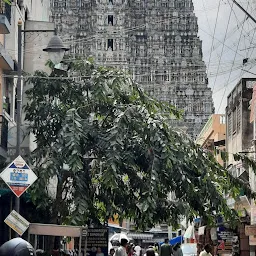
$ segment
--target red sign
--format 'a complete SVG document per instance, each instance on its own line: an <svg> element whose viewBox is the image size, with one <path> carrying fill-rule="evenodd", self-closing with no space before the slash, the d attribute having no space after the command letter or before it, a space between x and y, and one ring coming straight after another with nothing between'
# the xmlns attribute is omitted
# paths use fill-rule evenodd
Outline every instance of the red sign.
<svg viewBox="0 0 256 256"><path fill-rule="evenodd" d="M224 241L220 241L219 246L218 244L218 249L221 250L225 250L225 242Z"/></svg>
<svg viewBox="0 0 256 256"><path fill-rule="evenodd" d="M23 187L19 186L10 186L11 189L16 196L19 197L27 190L27 186L24 187L23 185Z"/></svg>

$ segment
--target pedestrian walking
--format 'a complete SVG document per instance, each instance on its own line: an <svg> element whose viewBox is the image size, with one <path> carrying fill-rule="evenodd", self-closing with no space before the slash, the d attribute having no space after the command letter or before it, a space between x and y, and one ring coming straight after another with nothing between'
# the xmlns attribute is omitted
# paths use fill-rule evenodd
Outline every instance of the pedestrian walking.
<svg viewBox="0 0 256 256"><path fill-rule="evenodd" d="M183 253L180 247L180 243L176 243L173 248L173 255L176 256L183 256Z"/></svg>
<svg viewBox="0 0 256 256"><path fill-rule="evenodd" d="M167 239L169 238L165 239L164 244L161 245L160 250L160 256L172 256L173 254L172 248L169 243L169 239Z"/></svg>
<svg viewBox="0 0 256 256"><path fill-rule="evenodd" d="M120 246L116 249L115 254L115 256L127 256L127 251L126 251L128 243L128 240L124 238L122 238L120 242Z"/></svg>
<svg viewBox="0 0 256 256"><path fill-rule="evenodd" d="M136 256L142 256L142 249L140 245L138 244L137 243L134 249L136 254Z"/></svg>
<svg viewBox="0 0 256 256"><path fill-rule="evenodd" d="M102 248L98 247L97 250L96 256L104 256L104 254L101 249Z"/></svg>
<svg viewBox="0 0 256 256"><path fill-rule="evenodd" d="M211 252L210 254L212 247L211 249L211 245L207 244L206 244L203 251L200 253L200 256L212 256Z"/></svg>
<svg viewBox="0 0 256 256"><path fill-rule="evenodd" d="M158 252L156 252L155 247L152 245L151 245L147 248L149 249L153 249L155 253L155 256L159 256ZM146 255L145 254L145 256L146 256Z"/></svg>
<svg viewBox="0 0 256 256"><path fill-rule="evenodd" d="M159 251L159 244L157 243L154 244L154 249L157 254Z"/></svg>
<svg viewBox="0 0 256 256"><path fill-rule="evenodd" d="M132 243L128 245L127 248L127 255L130 256L135 256L136 255L135 252L134 247L135 249L134 244L133 245Z"/></svg>
<svg viewBox="0 0 256 256"><path fill-rule="evenodd" d="M115 249L113 248L111 248L109 252L109 256L113 256L115 253Z"/></svg>
<svg viewBox="0 0 256 256"><path fill-rule="evenodd" d="M150 248L146 250L146 256L155 256L155 252L153 248Z"/></svg>

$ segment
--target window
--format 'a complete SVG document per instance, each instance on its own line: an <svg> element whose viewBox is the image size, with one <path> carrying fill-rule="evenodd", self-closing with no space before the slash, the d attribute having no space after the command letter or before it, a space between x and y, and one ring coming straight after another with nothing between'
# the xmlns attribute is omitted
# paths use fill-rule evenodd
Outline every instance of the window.
<svg viewBox="0 0 256 256"><path fill-rule="evenodd" d="M234 134L235 133L237 128L237 108L235 108L235 109L232 114L233 114L232 126L232 130Z"/></svg>
<svg viewBox="0 0 256 256"><path fill-rule="evenodd" d="M241 127L241 103L239 103L239 105L237 107L237 132L239 132Z"/></svg>
<svg viewBox="0 0 256 256"><path fill-rule="evenodd" d="M220 124L225 124L226 123L225 118L225 116L220 116Z"/></svg>
<svg viewBox="0 0 256 256"><path fill-rule="evenodd" d="M230 113L228 116L228 136L231 136L232 134L232 116Z"/></svg>
<svg viewBox="0 0 256 256"><path fill-rule="evenodd" d="M113 25L113 15L108 15L108 25L114 26Z"/></svg>
<svg viewBox="0 0 256 256"><path fill-rule="evenodd" d="M164 79L162 80L166 81L169 81L169 76L165 70L164 73Z"/></svg>
<svg viewBox="0 0 256 256"><path fill-rule="evenodd" d="M113 39L108 39L108 49L113 50L111 51L115 50L113 48Z"/></svg>

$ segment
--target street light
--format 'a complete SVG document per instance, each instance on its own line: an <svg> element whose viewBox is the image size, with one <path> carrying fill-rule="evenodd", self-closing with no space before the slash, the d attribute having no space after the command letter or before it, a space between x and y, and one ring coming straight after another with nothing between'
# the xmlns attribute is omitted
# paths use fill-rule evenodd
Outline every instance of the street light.
<svg viewBox="0 0 256 256"><path fill-rule="evenodd" d="M56 35L54 35L49 42L48 46L44 49L42 50L48 52L50 60L55 64L55 65L60 63L64 56L65 51L66 51L70 50L64 46L62 40Z"/></svg>
<svg viewBox="0 0 256 256"><path fill-rule="evenodd" d="M56 30L22 30L22 22L20 19L18 22L18 66L17 93L17 119L16 123L17 127L17 135L16 152L16 156L17 158L20 154L21 140L21 121L22 99L22 90L21 86L22 72L22 57L21 59L22 53L22 33L31 32L47 32L45 33L51 32L55 32L55 34L51 39L47 47L48 48L42 49L50 54L49 55L49 56L54 64L58 64L62 59L64 57L64 53L69 49L65 47L64 46L62 41L56 34ZM16 212L20 213L20 200L17 196L15 199L15 208Z"/></svg>

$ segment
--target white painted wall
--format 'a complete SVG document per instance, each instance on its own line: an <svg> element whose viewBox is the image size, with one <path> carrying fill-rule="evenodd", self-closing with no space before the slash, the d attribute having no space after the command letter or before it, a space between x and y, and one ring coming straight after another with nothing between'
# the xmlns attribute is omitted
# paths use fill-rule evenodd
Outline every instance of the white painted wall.
<svg viewBox="0 0 256 256"><path fill-rule="evenodd" d="M19 7L17 3L15 2L12 3L12 9L11 26L11 30L10 34L6 35L6 44L5 42L6 49L10 54L13 58L17 60L18 44L18 39L17 35L18 33L18 26L17 26L19 19L21 19L23 23L23 29L25 25L25 14L27 11L27 16L28 20L39 21L49 21L50 5L50 1L48 0L24 0L23 5Z"/></svg>
<svg viewBox="0 0 256 256"><path fill-rule="evenodd" d="M37 29L54 29L54 25L49 22L50 4L50 0L23 0L19 6L16 1L12 2L11 25L11 29L10 34L6 34L5 45L6 51L10 54L13 59L17 61L18 55L18 21L21 20L22 22L22 29L30 30ZM45 63L48 58L47 53L45 53L41 50L48 44L49 38L54 34L27 33L26 34L22 33L22 67L26 72L33 73L37 69L43 69L46 71ZM28 148L31 152L36 146L33 135L29 135L31 136L26 137L21 146ZM10 129L16 125L14 120L15 114L14 107L16 106L12 104L13 108L11 113L14 113L10 116L9 129ZM18 79L14 78L13 85L13 92L15 92L17 80ZM26 128L25 126L22 126L22 130L25 132ZM17 137L14 131L13 138L14 139ZM26 102L25 96L23 98L24 102ZM13 96L13 103L15 99ZM15 75L14 73L11 74Z"/></svg>

